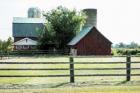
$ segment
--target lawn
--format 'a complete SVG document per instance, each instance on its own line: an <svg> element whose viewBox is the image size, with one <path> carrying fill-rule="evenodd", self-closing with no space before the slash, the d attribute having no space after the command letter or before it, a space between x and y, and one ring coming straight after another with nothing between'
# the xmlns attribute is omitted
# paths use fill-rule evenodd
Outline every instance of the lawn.
<svg viewBox="0 0 140 93"><path fill-rule="evenodd" d="M41 77L28 78L30 77L22 78L1 78L0 81L0 89L1 87L0 93L7 93L8 89L6 90L2 89L7 87L13 90L8 93L35 93L94 93L122 93L138 93L139 90L140 92L140 78L138 77L132 77L130 82L125 82L126 77L124 76L120 77L116 76L106 77L95 77L91 76L93 77L75 77L75 83L70 85L69 81L69 77L47 77L39 78ZM54 56L36 56L32 57L16 57L8 59L2 60L0 60L2 62L69 62L69 57L67 56L58 56L52 57ZM0 68L69 68L69 64L38 64L2 64L1 63ZM63 74L69 74L69 70L59 71L61 70L55 71L23 71L14 71L10 70L12 71L0 71L0 75L53 75L58 74L56 75ZM96 57L80 58L78 57L74 59L74 62L123 62L127 61L125 57ZM103 70L97 71L99 70L83 70L81 71L77 70L76 69L75 74L124 74L127 72L124 70ZM124 67L127 65L125 64L101 64L95 65L97 64L77 64L76 63L75 68L111 68L115 67L115 68L120 67ZM132 57L132 61L140 61L140 57ZM134 74L140 74L140 70L132 70L133 75ZM140 65L140 64L132 64L132 67L139 67ZM16 88L18 89L16 91L15 87Z"/></svg>
<svg viewBox="0 0 140 93"><path fill-rule="evenodd" d="M104 86L98 87L94 86L96 87L92 87L76 88L54 88L38 89L14 89L10 90L12 89L8 90L10 89L4 90L5 89L0 90L0 93L139 93L140 89L140 87L138 86Z"/></svg>

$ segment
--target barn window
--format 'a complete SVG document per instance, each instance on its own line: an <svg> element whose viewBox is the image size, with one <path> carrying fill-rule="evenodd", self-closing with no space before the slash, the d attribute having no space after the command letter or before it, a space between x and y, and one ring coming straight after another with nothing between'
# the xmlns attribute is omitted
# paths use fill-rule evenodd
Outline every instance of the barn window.
<svg viewBox="0 0 140 93"><path fill-rule="evenodd" d="M21 45L17 45L16 48L17 50L21 50L22 48L22 46Z"/></svg>
<svg viewBox="0 0 140 93"><path fill-rule="evenodd" d="M24 49L29 49L29 46L28 45L24 45L23 48Z"/></svg>

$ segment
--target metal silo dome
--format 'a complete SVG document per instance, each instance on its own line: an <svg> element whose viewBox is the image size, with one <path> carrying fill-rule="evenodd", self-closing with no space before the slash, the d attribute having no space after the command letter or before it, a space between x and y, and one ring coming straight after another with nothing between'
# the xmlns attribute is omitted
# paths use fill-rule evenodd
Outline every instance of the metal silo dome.
<svg viewBox="0 0 140 93"><path fill-rule="evenodd" d="M84 26L85 27L90 27L95 26L96 28L97 24L97 9L83 9L83 13L84 11L87 16L86 22Z"/></svg>
<svg viewBox="0 0 140 93"><path fill-rule="evenodd" d="M28 18L40 18L41 16L41 10L39 8L35 7L32 7L28 9Z"/></svg>

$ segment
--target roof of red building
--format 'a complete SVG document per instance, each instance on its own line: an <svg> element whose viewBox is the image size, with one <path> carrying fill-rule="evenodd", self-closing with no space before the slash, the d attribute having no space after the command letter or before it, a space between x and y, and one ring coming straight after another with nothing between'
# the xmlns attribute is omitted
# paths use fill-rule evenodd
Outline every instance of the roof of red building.
<svg viewBox="0 0 140 93"><path fill-rule="evenodd" d="M71 41L67 44L71 46L71 45L75 45L76 44L83 38L91 31L94 31L92 30L93 28L97 30L96 27L92 26L94 27L83 27L83 28ZM106 37L100 33L103 37L105 37L105 39L111 43L113 43L111 41L106 38Z"/></svg>

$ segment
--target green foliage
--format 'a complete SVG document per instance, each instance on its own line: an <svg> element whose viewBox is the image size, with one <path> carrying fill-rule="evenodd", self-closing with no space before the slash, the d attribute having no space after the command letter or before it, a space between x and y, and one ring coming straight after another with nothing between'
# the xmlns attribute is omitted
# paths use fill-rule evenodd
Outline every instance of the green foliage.
<svg viewBox="0 0 140 93"><path fill-rule="evenodd" d="M139 48L140 47L139 44L138 44L135 42L131 42L130 44L126 44L122 42L120 42L120 43L115 45L114 47L117 48L132 48L130 49Z"/></svg>
<svg viewBox="0 0 140 93"><path fill-rule="evenodd" d="M4 41L0 40L0 52L8 52L12 50L12 38L10 36L7 41Z"/></svg>
<svg viewBox="0 0 140 93"><path fill-rule="evenodd" d="M122 42L118 43L120 44L116 44L112 50L113 54L115 51L115 55L125 55L129 54L134 55L139 55L140 51L140 45L139 44L135 42L131 42L130 44L126 44Z"/></svg>
<svg viewBox="0 0 140 93"><path fill-rule="evenodd" d="M117 55L116 50L115 49L111 49L111 55Z"/></svg>
<svg viewBox="0 0 140 93"><path fill-rule="evenodd" d="M47 25L46 23L43 31L38 31L42 33L39 33L40 35L39 34L40 38L39 36L38 46L36 46L40 49L44 49L43 50L48 48L45 48L49 46L48 45L52 44L56 44L55 33L55 31L53 29L51 24L47 23Z"/></svg>
<svg viewBox="0 0 140 93"><path fill-rule="evenodd" d="M74 9L75 10L70 10L64 7L60 6L58 7L57 8L50 11L46 13L44 13L44 17L45 15L47 22L48 20L47 24L45 24L47 29L44 29L44 30L40 37L41 37L39 43L40 41L40 45L44 44L42 45L44 46L48 44L55 44L55 47L58 49L65 49L67 47L67 43L79 32L81 27L84 23L86 18L85 14L82 12L78 12Z"/></svg>
<svg viewBox="0 0 140 93"><path fill-rule="evenodd" d="M124 48L126 49L122 48L117 49L119 48L115 49L112 49L112 53L115 55L125 55L129 54L134 55L139 55L140 53L140 49L128 49Z"/></svg>

